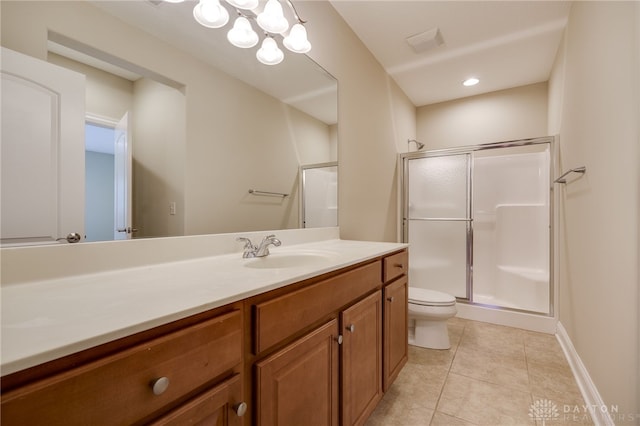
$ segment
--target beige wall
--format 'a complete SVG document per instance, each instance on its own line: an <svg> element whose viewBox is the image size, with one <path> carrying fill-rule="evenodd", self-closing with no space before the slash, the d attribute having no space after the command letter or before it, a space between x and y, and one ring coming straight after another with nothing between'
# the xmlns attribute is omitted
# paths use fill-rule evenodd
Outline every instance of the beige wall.
<svg viewBox="0 0 640 426"><path fill-rule="evenodd" d="M396 210L397 196L395 176L398 147L406 144L406 139L415 136L415 108L362 43L327 1L308 1L295 4L301 17L309 21L306 25L313 47L309 55L339 80L338 106L339 124L339 223L342 239L396 241Z"/></svg>
<svg viewBox="0 0 640 426"><path fill-rule="evenodd" d="M54 53L49 52L47 59L49 62L81 73L86 76L86 100L85 109L86 113L104 118L108 118L117 120L125 114L131 107L133 100L133 82L123 78L87 65L74 61Z"/></svg>
<svg viewBox="0 0 640 426"><path fill-rule="evenodd" d="M586 166L586 175L563 186L555 186L560 192L559 220L560 234L558 259L560 274L559 319L607 406L618 405L619 414L630 417L614 418L616 424L638 424L640 412L639 333L639 281L638 266L639 252L640 128L639 60L640 2L575 2L572 7L563 45L558 55L550 82L549 131L560 134L560 167L564 170L578 166Z"/></svg>
<svg viewBox="0 0 640 426"><path fill-rule="evenodd" d="M87 45L156 73L182 85L185 97L186 147L184 177L184 205L182 209L185 234L195 234L289 228L298 226L297 196L277 200L247 195L249 188L297 194L299 158L294 148L300 139L307 141L329 136L330 132L318 132L316 125L311 134L303 133L312 127L292 124L292 116L283 103L207 65L143 32L139 31L83 2L45 2L2 1L2 45L43 60L47 58L47 30L53 31L73 40L81 40ZM251 125L247 125L247 117L251 117ZM323 162L324 158L312 162Z"/></svg>
<svg viewBox="0 0 640 426"><path fill-rule="evenodd" d="M466 98L419 107L417 111L417 139L425 144L427 149L437 149L547 136L547 83L539 83Z"/></svg>
<svg viewBox="0 0 640 426"><path fill-rule="evenodd" d="M141 237L176 236L184 235L184 216L185 124L185 99L182 93L176 89L147 78L140 78L134 84L134 101L130 116L133 144L133 225L138 231L134 236ZM171 202L176 204L176 214L171 216L169 208Z"/></svg>
<svg viewBox="0 0 640 426"><path fill-rule="evenodd" d="M184 187L185 129L185 105L183 92L176 89L143 77L134 82L112 74L49 52L48 61L57 65L80 72L86 76L86 111L88 115L113 122L118 122L125 113L129 113L129 123L132 136L133 160L133 202L132 211L136 238L184 235ZM176 215L169 214L169 205L172 202L176 203Z"/></svg>

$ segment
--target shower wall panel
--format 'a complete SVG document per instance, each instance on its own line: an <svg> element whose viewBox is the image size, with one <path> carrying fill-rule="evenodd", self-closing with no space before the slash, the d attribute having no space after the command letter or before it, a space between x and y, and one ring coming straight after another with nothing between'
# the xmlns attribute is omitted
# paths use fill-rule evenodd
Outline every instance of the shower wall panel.
<svg viewBox="0 0 640 426"><path fill-rule="evenodd" d="M479 152L474 158L473 185L473 207L474 227L473 300L480 303L548 313L549 309L549 148L541 152L532 152L532 147L519 147L506 150L495 150L491 153Z"/></svg>

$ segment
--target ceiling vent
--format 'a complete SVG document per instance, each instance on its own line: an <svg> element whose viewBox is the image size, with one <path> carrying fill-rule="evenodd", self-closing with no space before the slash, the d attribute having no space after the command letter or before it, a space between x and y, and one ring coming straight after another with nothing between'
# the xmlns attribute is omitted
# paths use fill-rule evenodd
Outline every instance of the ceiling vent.
<svg viewBox="0 0 640 426"><path fill-rule="evenodd" d="M422 53L440 46L445 43L438 27L432 29L406 38L407 43L411 46L415 53Z"/></svg>

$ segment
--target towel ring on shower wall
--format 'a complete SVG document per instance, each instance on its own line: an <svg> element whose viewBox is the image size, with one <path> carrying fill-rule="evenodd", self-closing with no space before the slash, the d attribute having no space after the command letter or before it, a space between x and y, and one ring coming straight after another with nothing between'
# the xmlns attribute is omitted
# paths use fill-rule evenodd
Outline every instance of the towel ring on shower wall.
<svg viewBox="0 0 640 426"><path fill-rule="evenodd" d="M556 183L562 183L566 185L567 181L565 177L571 173L578 173L583 174L587 171L585 166L580 166L582 167L577 167L569 170L563 174L553 182Z"/></svg>

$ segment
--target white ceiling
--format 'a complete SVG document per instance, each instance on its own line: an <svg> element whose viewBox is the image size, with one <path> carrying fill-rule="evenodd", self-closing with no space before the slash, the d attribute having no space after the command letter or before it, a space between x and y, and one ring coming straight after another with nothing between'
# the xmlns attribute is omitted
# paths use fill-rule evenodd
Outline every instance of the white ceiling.
<svg viewBox="0 0 640 426"><path fill-rule="evenodd" d="M571 3L567 1L442 1L420 0L407 1L395 0L331 0L332 5L416 106L420 106L503 89L547 81L551 70L567 19ZM421 53L415 53L407 42L406 38L438 27L445 44ZM481 83L472 87L463 87L461 81L472 76L479 78Z"/></svg>
<svg viewBox="0 0 640 426"><path fill-rule="evenodd" d="M566 24L571 2L565 0L543 1L499 1L487 0L465 1L399 0L330 0L333 6L415 105L420 106L530 84L547 81ZM154 1L120 1L88 0L98 7L192 54L232 75L329 123L337 122L335 103L336 83L328 74L314 71L299 72L299 67L312 65L322 70L304 55L292 54L287 51L284 62L274 67L264 66L256 61L254 49L237 49L226 42L226 31L205 29L194 22L192 15L193 1L177 4ZM415 53L405 38L439 28L444 44L422 53ZM466 88L460 83L471 75L480 78L480 84Z"/></svg>

